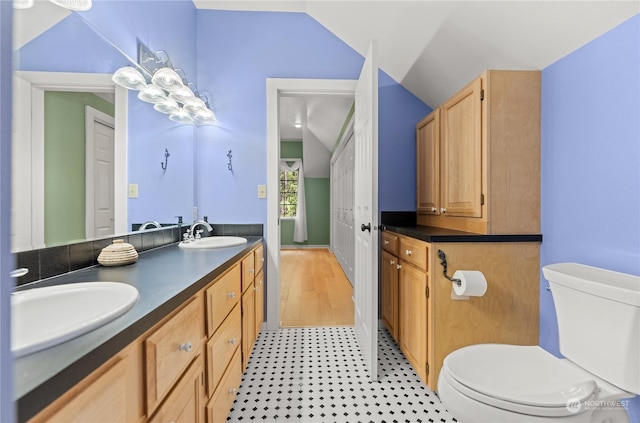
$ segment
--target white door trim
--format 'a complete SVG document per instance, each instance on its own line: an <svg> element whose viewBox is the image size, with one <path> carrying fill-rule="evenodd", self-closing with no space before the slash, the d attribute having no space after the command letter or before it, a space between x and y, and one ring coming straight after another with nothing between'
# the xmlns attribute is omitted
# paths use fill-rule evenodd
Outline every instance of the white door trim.
<svg viewBox="0 0 640 423"><path fill-rule="evenodd" d="M280 244L278 172L280 158L279 127L279 96L284 95L300 95L312 93L326 95L346 95L353 96L355 92L356 80L332 80L267 78L266 85L267 111L267 220L265 241L266 247L267 269L267 301L266 324L267 330L276 330L280 328Z"/></svg>
<svg viewBox="0 0 640 423"><path fill-rule="evenodd" d="M32 87L32 147L34 167L42 170L32 179L33 189L32 193L33 203L32 233L36 240L35 248L41 247L44 242L44 123L44 91L51 91L115 93L115 133L114 160L115 164L114 181L114 191L123 195L116 194L114 207L115 233L127 233L127 184L128 176L127 172L128 128L128 94L126 89L114 83L110 74L95 74L56 72L15 71L14 74L30 83Z"/></svg>

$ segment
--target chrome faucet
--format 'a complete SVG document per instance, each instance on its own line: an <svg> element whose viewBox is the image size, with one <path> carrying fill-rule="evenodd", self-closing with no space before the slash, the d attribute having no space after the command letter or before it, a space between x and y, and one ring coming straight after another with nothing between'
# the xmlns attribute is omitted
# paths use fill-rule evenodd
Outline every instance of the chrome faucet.
<svg viewBox="0 0 640 423"><path fill-rule="evenodd" d="M161 228L161 225L156 221L148 221L144 223L139 227L138 231L141 231L146 229L151 226L155 226L155 228Z"/></svg>
<svg viewBox="0 0 640 423"><path fill-rule="evenodd" d="M195 239L193 238L198 239L201 237L200 234L202 230L195 232L194 232L197 226L201 225L205 227L208 231L213 231L213 229L209 223L203 220L198 220L193 223L190 228L188 232L190 234L189 239L190 240Z"/></svg>

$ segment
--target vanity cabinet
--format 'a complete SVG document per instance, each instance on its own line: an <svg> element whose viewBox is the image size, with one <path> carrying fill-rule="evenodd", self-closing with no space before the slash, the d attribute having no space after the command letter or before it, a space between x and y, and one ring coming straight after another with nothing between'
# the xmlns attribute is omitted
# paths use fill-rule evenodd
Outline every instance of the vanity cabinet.
<svg viewBox="0 0 640 423"><path fill-rule="evenodd" d="M204 336L203 307L202 295L198 295L190 300L181 310L144 340L145 352L146 373L147 413L151 416L156 408L176 383L201 350L201 342Z"/></svg>
<svg viewBox="0 0 640 423"><path fill-rule="evenodd" d="M30 422L80 422L95 421L152 423L169 422L210 423L225 422L240 385L243 370L264 319L264 307L263 246L260 244L154 325L134 341L31 419Z"/></svg>
<svg viewBox="0 0 640 423"><path fill-rule="evenodd" d="M483 343L505 343L517 345L536 345L538 340L539 274L539 242L430 242L385 230L382 234L380 257L381 261L381 306L383 322L398 344L404 355L425 384L432 390L437 389L437 379L445 357L452 351L468 345ZM488 282L487 292L481 297L471 297L467 300L455 300L451 298L452 282L444 277L438 254L438 249L446 253L449 277L457 270L473 269L482 271Z"/></svg>
<svg viewBox="0 0 640 423"><path fill-rule="evenodd" d="M91 421L127 422L134 421L140 417L138 413L128 414L131 409L128 405L132 398L136 397L137 392L132 391L130 381L134 381L133 389L137 378L131 378L128 374L128 364L134 359L129 353L129 347L126 352L119 355L102 366L84 380L69 391L55 403L34 417L31 421L35 423L45 422L80 423Z"/></svg>
<svg viewBox="0 0 640 423"><path fill-rule="evenodd" d="M534 234L540 231L539 209L540 179L540 71L486 71L418 123L416 128L417 186L418 224L484 234Z"/></svg>

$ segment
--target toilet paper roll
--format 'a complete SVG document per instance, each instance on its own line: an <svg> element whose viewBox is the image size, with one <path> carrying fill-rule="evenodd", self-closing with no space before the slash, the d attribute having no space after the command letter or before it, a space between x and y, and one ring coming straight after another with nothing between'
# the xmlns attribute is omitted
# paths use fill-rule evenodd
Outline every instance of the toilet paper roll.
<svg viewBox="0 0 640 423"><path fill-rule="evenodd" d="M482 272L475 270L458 270L453 274L453 278L461 281L460 286L456 283L452 283L452 298L458 297L458 299L463 298L467 298L470 296L482 296L485 294L487 287L487 282L485 277Z"/></svg>

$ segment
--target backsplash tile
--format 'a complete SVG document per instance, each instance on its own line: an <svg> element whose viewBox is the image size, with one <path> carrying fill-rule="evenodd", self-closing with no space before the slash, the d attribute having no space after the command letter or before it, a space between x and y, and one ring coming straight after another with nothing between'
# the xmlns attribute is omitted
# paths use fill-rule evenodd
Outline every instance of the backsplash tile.
<svg viewBox="0 0 640 423"><path fill-rule="evenodd" d="M97 258L103 248L111 244L114 239L121 239L125 242L131 243L139 253L181 241L184 233L189 225L178 227L138 232L116 237L112 236L106 238L66 245L26 251L16 253L16 268L26 268L30 270L26 275L16 279L16 287L50 277L93 266L98 264ZM214 230L212 236L263 236L263 224L211 224ZM203 236L209 235L209 231L204 230Z"/></svg>

